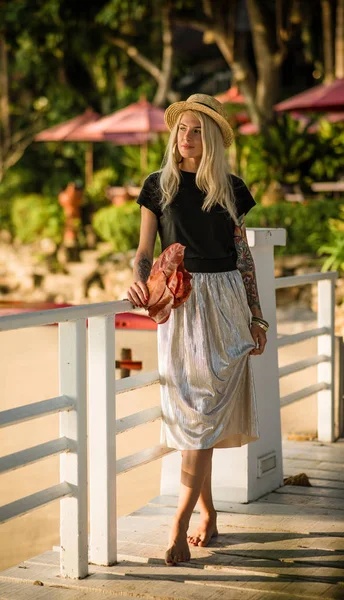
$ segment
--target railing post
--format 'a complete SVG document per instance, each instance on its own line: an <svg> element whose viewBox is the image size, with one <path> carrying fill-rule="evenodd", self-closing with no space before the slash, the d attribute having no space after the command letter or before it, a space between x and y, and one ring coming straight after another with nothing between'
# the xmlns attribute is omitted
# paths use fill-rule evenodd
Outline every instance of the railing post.
<svg viewBox="0 0 344 600"><path fill-rule="evenodd" d="M343 437L344 433L344 338L341 336L335 336L335 410L334 431L335 439Z"/></svg>
<svg viewBox="0 0 344 600"><path fill-rule="evenodd" d="M86 577L88 573L88 529L87 506L87 422L86 383L86 324L84 319L73 322L60 323L59 328L59 366L60 394L72 398L75 403L75 410L68 410L60 413L60 437L64 436L71 440L75 446L74 451L62 454L60 458L60 482L66 481L73 487L74 493L72 497L63 498L60 502L60 559L61 575L65 577L76 578Z"/></svg>
<svg viewBox="0 0 344 600"><path fill-rule="evenodd" d="M90 559L92 563L102 565L110 565L115 563L117 559L116 488L116 408L115 385L115 329L113 316L89 318L88 326L89 351L88 355L89 373L89 441L90 463Z"/></svg>
<svg viewBox="0 0 344 600"><path fill-rule="evenodd" d="M334 441L334 345L335 341L334 328L335 292L335 281L332 279L318 281L318 327L327 327L330 333L318 337L318 354L326 354L330 359L328 362L320 363L317 370L318 376L318 382L324 382L328 384L328 389L322 390L318 392L318 440L330 442Z"/></svg>

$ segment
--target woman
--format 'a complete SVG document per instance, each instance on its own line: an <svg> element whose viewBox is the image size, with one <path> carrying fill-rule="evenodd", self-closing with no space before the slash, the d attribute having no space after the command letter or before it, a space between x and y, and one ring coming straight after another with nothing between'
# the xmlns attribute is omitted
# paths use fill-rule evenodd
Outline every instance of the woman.
<svg viewBox="0 0 344 600"><path fill-rule="evenodd" d="M152 266L154 245L158 231L164 249L175 241L185 245L184 267L192 273L192 292L186 302L172 312L167 322L158 326L158 349L162 412L162 443L182 451L182 464L180 496L165 558L166 564L173 565L190 559L189 545L206 546L212 537L217 535L216 516L211 490L211 470L213 449L241 446L259 438L256 402L250 355L262 354L266 343L267 322L263 318L260 306L254 264L247 241L245 229L245 214L256 204L242 180L228 173L224 151L233 141L233 133L221 104L214 97L195 93L185 101L172 104L165 112L165 121L171 131L162 169L147 178L137 201L141 207L141 222L140 239L133 270L134 281L126 295L135 306L144 307L148 299L147 280ZM194 533L187 536L190 518L198 500L200 509L200 525Z"/></svg>

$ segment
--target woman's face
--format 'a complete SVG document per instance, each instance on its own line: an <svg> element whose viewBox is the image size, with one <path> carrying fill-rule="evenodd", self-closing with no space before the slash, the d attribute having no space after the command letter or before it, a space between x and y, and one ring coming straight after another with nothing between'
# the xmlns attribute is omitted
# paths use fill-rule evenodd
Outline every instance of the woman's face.
<svg viewBox="0 0 344 600"><path fill-rule="evenodd" d="M201 122L189 111L182 113L179 123L177 137L177 142L178 150L182 158L200 158L203 150L201 132Z"/></svg>

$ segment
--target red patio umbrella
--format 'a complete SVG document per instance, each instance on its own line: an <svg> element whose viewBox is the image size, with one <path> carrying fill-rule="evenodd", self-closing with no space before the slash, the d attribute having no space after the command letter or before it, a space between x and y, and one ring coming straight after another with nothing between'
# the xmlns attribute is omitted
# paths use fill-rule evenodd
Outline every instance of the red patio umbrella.
<svg viewBox="0 0 344 600"><path fill-rule="evenodd" d="M156 133L167 132L168 129L164 121L164 110L151 104L146 99L141 100L115 112L95 122L80 128L78 131L79 140L84 136L97 141L101 139L109 141L119 140L123 135L123 143L133 143L140 144L142 149L141 156L141 166L144 167L147 161L147 144L152 134ZM129 140L132 135L132 142Z"/></svg>
<svg viewBox="0 0 344 600"><path fill-rule="evenodd" d="M65 142L72 141L81 141L88 142L86 150L85 161L85 179L86 185L90 184L92 180L93 166L93 142L110 141L116 145L138 145L147 141L147 135L131 133L113 134L110 139L105 137L100 131L96 132L88 131L87 127L101 120L101 115L88 108L84 113L74 118L49 128L41 132L35 136L34 140L42 142L55 141L61 141Z"/></svg>
<svg viewBox="0 0 344 600"><path fill-rule="evenodd" d="M293 110L313 112L311 111L325 112L329 111L334 112L344 112L344 79L337 79L331 83L319 85L298 94L286 100L275 105L274 108L277 111L289 111Z"/></svg>
<svg viewBox="0 0 344 600"><path fill-rule="evenodd" d="M55 141L76 141L75 133L82 125L93 123L100 119L100 115L88 108L84 113L64 122L42 131L34 137L34 141L44 142ZM92 144L88 144L86 148L85 159L85 177L86 185L90 183L92 179L93 163L93 149Z"/></svg>

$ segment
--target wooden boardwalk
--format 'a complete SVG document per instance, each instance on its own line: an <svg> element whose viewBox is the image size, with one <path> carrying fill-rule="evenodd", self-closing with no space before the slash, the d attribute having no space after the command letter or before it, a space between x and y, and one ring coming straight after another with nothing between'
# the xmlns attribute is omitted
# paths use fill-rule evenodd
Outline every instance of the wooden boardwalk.
<svg viewBox="0 0 344 600"><path fill-rule="evenodd" d="M174 512L175 497L157 497L140 510L128 516L120 518L118 523L119 563L112 567L90 566L90 576L83 580L67 580L59 578L58 551L50 551L0 573L0 600L99 600L106 597L124 600L239 600L344 599L344 439L333 444L314 442L283 442L284 476L305 472L310 479L312 487L286 486L248 505L225 503L218 505L220 535L209 548L192 548L192 561L176 567L166 567L163 558L171 519ZM198 522L196 512L192 523Z"/></svg>

